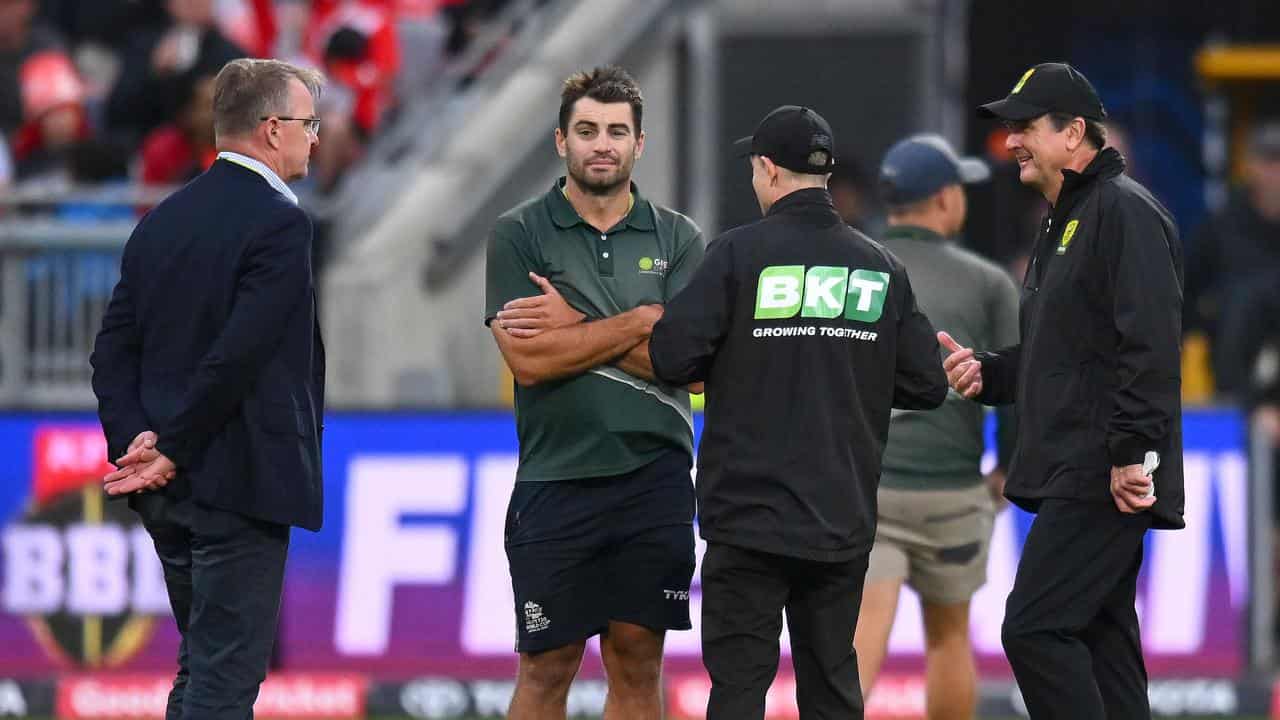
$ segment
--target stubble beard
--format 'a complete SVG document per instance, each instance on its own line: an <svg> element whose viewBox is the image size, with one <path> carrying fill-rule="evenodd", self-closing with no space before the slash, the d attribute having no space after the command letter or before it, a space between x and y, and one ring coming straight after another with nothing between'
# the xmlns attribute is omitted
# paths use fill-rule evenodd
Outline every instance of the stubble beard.
<svg viewBox="0 0 1280 720"><path fill-rule="evenodd" d="M580 162L567 164L569 174L580 188L587 194L599 197L606 197L616 194L620 187L630 186L632 167L620 162L616 170L603 180L593 179L588 173L586 160Z"/></svg>

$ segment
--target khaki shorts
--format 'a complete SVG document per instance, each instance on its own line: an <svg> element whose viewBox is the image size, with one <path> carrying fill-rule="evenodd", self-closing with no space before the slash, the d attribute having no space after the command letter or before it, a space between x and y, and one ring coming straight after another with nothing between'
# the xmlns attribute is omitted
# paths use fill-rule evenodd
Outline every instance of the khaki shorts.
<svg viewBox="0 0 1280 720"><path fill-rule="evenodd" d="M878 524L866 579L867 583L888 580L904 581L926 602L943 605L965 603L985 583L987 562L995 512L994 502L985 483L970 488L955 490L918 491L881 488L878 492Z"/></svg>

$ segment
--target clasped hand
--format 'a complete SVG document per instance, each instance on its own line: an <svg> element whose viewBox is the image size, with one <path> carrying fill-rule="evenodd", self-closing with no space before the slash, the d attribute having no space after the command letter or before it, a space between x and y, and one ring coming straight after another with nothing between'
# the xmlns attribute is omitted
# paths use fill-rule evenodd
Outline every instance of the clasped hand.
<svg viewBox="0 0 1280 720"><path fill-rule="evenodd" d="M147 430L140 433L131 443L125 455L114 461L118 469L103 477L104 488L108 495L121 495L159 489L163 487L176 476L176 464L156 449L157 436L155 432Z"/></svg>

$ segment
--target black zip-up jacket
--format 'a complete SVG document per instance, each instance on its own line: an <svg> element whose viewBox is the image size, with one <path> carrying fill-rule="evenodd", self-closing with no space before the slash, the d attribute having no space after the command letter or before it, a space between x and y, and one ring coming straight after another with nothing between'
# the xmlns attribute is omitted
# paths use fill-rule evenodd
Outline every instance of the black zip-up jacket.
<svg viewBox="0 0 1280 720"><path fill-rule="evenodd" d="M706 381L706 420L698 457L697 489L701 535L709 541L818 561L844 561L870 549L875 533L877 491L891 408L931 409L940 405L948 392L934 329L918 308L904 266L883 247L841 222L825 189L805 189L781 198L762 220L727 232L709 247L705 259L685 289L669 302L650 339L650 356L656 377L675 385Z"/></svg>
<svg viewBox="0 0 1280 720"><path fill-rule="evenodd" d="M1064 183L1057 202L1042 225L1022 289L1020 345L977 355L982 364L983 390L978 399L987 404L1016 403L1017 440L1004 494L1014 503L1033 513L1045 497L1097 501L1114 509L1110 488L1110 468L1142 463L1147 450L1158 451L1153 528L1182 528L1184 503L1180 384L1180 345L1183 257L1177 230L1168 211L1141 185L1124 175L1124 160L1115 149L1104 148L1083 172L1063 171Z"/></svg>

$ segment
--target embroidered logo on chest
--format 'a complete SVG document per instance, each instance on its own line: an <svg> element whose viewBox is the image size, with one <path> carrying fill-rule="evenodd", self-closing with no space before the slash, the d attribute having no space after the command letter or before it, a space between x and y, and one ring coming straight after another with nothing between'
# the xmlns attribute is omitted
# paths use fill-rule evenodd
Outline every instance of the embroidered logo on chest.
<svg viewBox="0 0 1280 720"><path fill-rule="evenodd" d="M1066 253L1070 244L1072 241L1077 230L1079 222L1078 220L1072 220L1067 223L1064 229L1056 251L1056 255L1062 255Z"/></svg>

